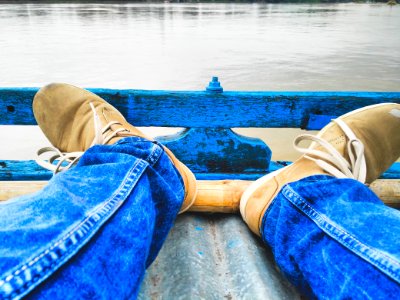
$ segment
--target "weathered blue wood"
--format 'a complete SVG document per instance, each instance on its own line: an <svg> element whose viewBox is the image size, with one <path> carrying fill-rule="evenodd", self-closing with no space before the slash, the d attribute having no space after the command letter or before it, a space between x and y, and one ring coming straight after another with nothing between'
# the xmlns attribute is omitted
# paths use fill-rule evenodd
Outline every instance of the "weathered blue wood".
<svg viewBox="0 0 400 300"><path fill-rule="evenodd" d="M184 130L172 136L157 137L157 139L166 146L179 158L195 173L239 173L243 174L264 173L268 172L271 155L271 149L261 140L238 135L229 129L193 128Z"/></svg>
<svg viewBox="0 0 400 300"><path fill-rule="evenodd" d="M0 181L4 181L19 180L23 181L32 180L46 180L51 179L52 173L39 167L34 160L23 161L7 160L0 160ZM267 173L224 173L195 173L197 179L202 180L238 179L243 180L255 180L265 175ZM380 178L383 179L400 179L400 163L398 162L391 166ZM271 161L270 166L270 173L291 163L289 162L275 162Z"/></svg>
<svg viewBox="0 0 400 300"><path fill-rule="evenodd" d="M400 93L340 92L229 92L221 93L129 90L91 89L97 94L117 107L131 123L140 126L174 126L192 128L176 135L159 139L165 144L202 179L255 179L281 166L273 163L270 165L271 150L261 141L240 136L226 128L237 127L297 127L311 129L320 129L336 116L363 106L383 102L400 102ZM31 101L38 88L2 88L0 92L0 124L35 124L31 108ZM5 161L0 166L0 179L5 180L17 180L48 179L52 174L41 169L36 164L19 162L12 163ZM387 178L398 178L400 171L394 167L383 176ZM221 91L218 81L214 79L207 90Z"/></svg>
<svg viewBox="0 0 400 300"><path fill-rule="evenodd" d="M264 127L283 127L306 128L311 115L339 116L349 111L368 105L385 102L393 102L400 103L400 92L375 93L371 92L229 92L219 93L197 92L155 91L131 90L91 89L118 108L127 118L131 123L137 126L155 126L201 128ZM31 109L32 98L37 90L36 88L1 88L0 93L0 124L7 125L29 125L36 124Z"/></svg>
<svg viewBox="0 0 400 300"><path fill-rule="evenodd" d="M400 162L398 162L394 164L379 178L386 179L400 179Z"/></svg>
<svg viewBox="0 0 400 300"><path fill-rule="evenodd" d="M331 122L331 120L336 118L339 116L333 115L320 115L310 114L309 119L306 126L305 125L305 129L310 130L318 130L322 128Z"/></svg>
<svg viewBox="0 0 400 300"><path fill-rule="evenodd" d="M27 125L36 124L32 111L32 101L33 97L37 90L36 88L4 88L0 90L0 125Z"/></svg>
<svg viewBox="0 0 400 300"><path fill-rule="evenodd" d="M52 176L51 172L39 166L35 161L31 160L0 160L0 181L14 181L37 180L49 180Z"/></svg>

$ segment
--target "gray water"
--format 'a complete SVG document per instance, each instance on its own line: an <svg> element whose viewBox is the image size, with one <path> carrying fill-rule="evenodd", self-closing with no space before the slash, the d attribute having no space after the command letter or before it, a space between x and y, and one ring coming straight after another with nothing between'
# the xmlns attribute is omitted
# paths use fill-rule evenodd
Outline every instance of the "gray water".
<svg viewBox="0 0 400 300"><path fill-rule="evenodd" d="M0 86L42 86L50 82L65 82L85 87L102 87L152 89L203 90L212 75L219 76L225 90L345 90L400 91L400 5L393 7L381 4L166 4L1 4L0 9ZM0 159L32 159L37 149L46 143L45 139L37 128L0 126ZM278 129L242 130L240 133L260 137L272 147L274 159L293 159L297 156L288 145L299 131ZM158 131L147 133L157 136Z"/></svg>
<svg viewBox="0 0 400 300"><path fill-rule="evenodd" d="M325 4L321 5L301 4L2 4L0 8L0 86L41 86L51 81L67 82L87 87L113 87L124 88L198 90L203 88L212 75L219 75L226 90L355 90L400 91L400 5L393 7L383 4Z"/></svg>

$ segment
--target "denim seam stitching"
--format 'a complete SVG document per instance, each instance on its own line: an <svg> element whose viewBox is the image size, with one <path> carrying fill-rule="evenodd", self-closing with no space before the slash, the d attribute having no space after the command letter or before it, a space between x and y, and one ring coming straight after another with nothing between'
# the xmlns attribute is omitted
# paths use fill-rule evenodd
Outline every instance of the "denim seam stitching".
<svg viewBox="0 0 400 300"><path fill-rule="evenodd" d="M310 217L310 218L315 224L332 238L342 244L348 247L348 249L372 264L379 269L392 278L400 282L400 276L399 272L400 268L400 264L392 258L379 250L360 241L352 235L331 222L323 215L318 212L289 186L285 186L282 192L283 196L290 202L300 209L304 213ZM398 265L394 266L398 271L393 270L386 266L387 264ZM346 236L351 241L346 241L346 238L340 236ZM377 255L382 257L379 259L374 259ZM290 197L294 197L297 201L293 201ZM356 249L360 247L367 250ZM374 255L370 255L366 252L370 252ZM335 230L339 232L335 234ZM298 202L303 206L302 208Z"/></svg>
<svg viewBox="0 0 400 300"><path fill-rule="evenodd" d="M31 267L46 255L55 249L61 244L66 241L83 227L87 225L92 218L102 212L103 209L105 214L110 211L113 207L106 208L109 204L114 205L112 204L118 205L119 201L115 199L119 197L126 191L126 184L133 181L131 177L138 173L133 171L139 163L136 163L124 180L123 184L121 184L120 189L115 192L113 196L110 197L108 201L98 208L87 217L79 224L73 229L69 232L61 239L54 243L51 247L47 249L39 255L27 262L21 267L12 274L5 277L5 282L0 281L0 287L5 283L11 281L15 277L28 268L27 266ZM65 251L61 256L54 259L53 263L47 266L49 272L57 263L57 259L68 256L74 249L72 246L76 245L78 243L73 243L69 248L69 250ZM94 224L90 224L88 229L85 229L87 234L83 233L81 235L81 239L90 233L89 229L93 228L102 219L101 216L96 220L94 220ZM28 282L33 280L33 282L25 287L24 291L25 290L29 289L30 286L38 280L35 278L31 278L33 279L27 281L22 279L22 281Z"/></svg>
<svg viewBox="0 0 400 300"><path fill-rule="evenodd" d="M45 279L50 275L49 273L56 267L62 265L71 253L83 246L94 233L92 229L97 225L102 225L102 221L107 220L112 214L113 209L119 207L123 202L120 198L130 190L127 186L138 180L141 177L133 178L138 174L143 173L146 162L141 160L133 166L118 189L102 206L98 208L60 239L34 258L20 266L12 273L0 279L0 294L7 296L2 299L10 299L14 296L23 296L28 291L32 285L40 280L40 278ZM48 266L39 264L37 265L46 271L45 272L36 270L39 276L33 276L28 280L17 275L30 268L47 256L50 254L49 260L53 261ZM60 247L63 243L74 238L77 240L70 245L64 246L65 250ZM56 258L50 255L56 249L61 249L62 254L55 254ZM12 289L8 292L4 290L4 285L8 283ZM10 282L15 278L23 282L16 284ZM25 286L16 295L15 288L19 289L21 286ZM135 170L138 166L142 168ZM79 241L84 241L80 245ZM75 236L77 234L79 238Z"/></svg>
<svg viewBox="0 0 400 300"><path fill-rule="evenodd" d="M146 160L152 167L157 162L160 157L162 152L162 148L157 144L155 144L155 146L152 151L146 159Z"/></svg>

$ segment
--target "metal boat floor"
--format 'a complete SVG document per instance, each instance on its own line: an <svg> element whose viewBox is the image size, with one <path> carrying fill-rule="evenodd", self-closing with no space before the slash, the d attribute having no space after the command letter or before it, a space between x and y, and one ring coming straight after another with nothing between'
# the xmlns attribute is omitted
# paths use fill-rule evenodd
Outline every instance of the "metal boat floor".
<svg viewBox="0 0 400 300"><path fill-rule="evenodd" d="M187 213L178 217L175 224L157 258L148 270L140 292L139 299L279 299L300 299L299 295L292 286L280 273L274 262L270 249L263 245L260 239L253 235L238 215L210 214Z"/></svg>

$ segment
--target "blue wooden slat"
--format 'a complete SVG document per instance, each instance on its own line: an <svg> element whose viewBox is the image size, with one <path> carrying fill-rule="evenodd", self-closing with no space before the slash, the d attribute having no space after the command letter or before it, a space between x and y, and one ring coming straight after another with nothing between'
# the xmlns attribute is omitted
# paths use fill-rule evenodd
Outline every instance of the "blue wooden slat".
<svg viewBox="0 0 400 300"><path fill-rule="evenodd" d="M320 115L310 114L309 117L307 124L305 127L305 129L310 130L318 130L322 128L331 122L331 120L336 118L339 116L329 115Z"/></svg>
<svg viewBox="0 0 400 300"><path fill-rule="evenodd" d="M36 88L4 88L0 90L0 125L27 125L36 124L32 111L32 101L33 97L37 90Z"/></svg>
<svg viewBox="0 0 400 300"><path fill-rule="evenodd" d="M382 174L380 178L385 179L400 179L400 162L394 164L383 174Z"/></svg>
<svg viewBox="0 0 400 300"><path fill-rule="evenodd" d="M0 181L14 181L37 180L48 180L52 177L52 173L50 171L46 170L38 165L35 161L31 160L0 160Z"/></svg>
<svg viewBox="0 0 400 300"><path fill-rule="evenodd" d="M202 179L255 179L270 171L276 169L280 166L270 162L271 151L262 141L239 136L226 127L298 127L310 129L319 129L336 116L365 105L383 102L400 102L400 93L338 92L227 92L223 93L156 91L126 90L93 89L93 91L117 107L133 124L143 126L180 126L195 127L173 136L159 138L165 144ZM35 124L31 109L31 101L38 88L0 88L0 124ZM31 163L3 161L0 170L1 180L20 180L47 179L52 175ZM384 178L397 178L400 170L393 168L385 174Z"/></svg>
<svg viewBox="0 0 400 300"><path fill-rule="evenodd" d="M47 180L51 178L52 174L48 171L43 169L32 160L19 161L11 160L0 160L0 181L6 181L19 180L23 181L32 180ZM197 179L202 180L238 179L243 180L255 180L265 175L267 173L248 172L250 173L226 173L222 172L216 173L203 173L195 173ZM388 169L380 178L383 179L400 179L400 164L398 161ZM271 161L270 166L270 173L291 163L289 162L275 162Z"/></svg>
<svg viewBox="0 0 400 300"><path fill-rule="evenodd" d="M140 126L193 127L229 128L236 127L283 127L306 128L311 115L339 116L347 112L363 106L384 102L393 102L400 103L400 92L391 93L353 92L230 92L218 93L196 92L156 91L97 89L91 89L118 108L133 125ZM1 88L0 93L0 124L9 125L31 125L35 123L31 109L31 102L37 88Z"/></svg>

